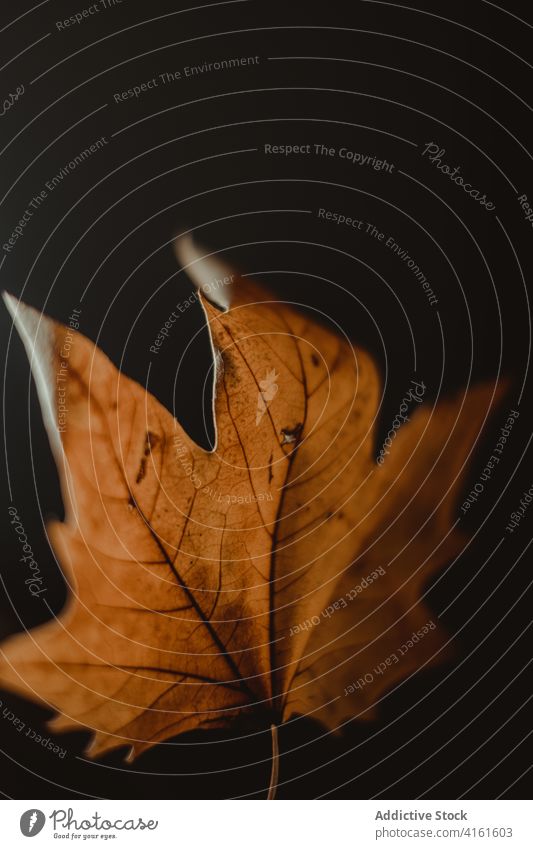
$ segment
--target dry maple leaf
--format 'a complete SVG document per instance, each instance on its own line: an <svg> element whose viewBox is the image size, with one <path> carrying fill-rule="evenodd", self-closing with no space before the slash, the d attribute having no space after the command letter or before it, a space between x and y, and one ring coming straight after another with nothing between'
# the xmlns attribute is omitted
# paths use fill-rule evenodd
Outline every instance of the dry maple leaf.
<svg viewBox="0 0 533 849"><path fill-rule="evenodd" d="M181 242L178 251L201 292L199 296L210 329L216 370L214 393L216 447L210 452L196 445L169 411L137 383L125 377L93 343L77 332L65 357L65 328L12 298L6 299L30 357L48 433L59 469L66 512L65 522L49 524L49 535L71 592L61 616L4 642L0 659L0 684L56 709L52 730L91 729L94 733L88 752L93 757L128 744L131 758L156 743L188 729L224 726L247 714L260 723L276 725L296 715L309 715L334 730L346 719L368 719L381 693L428 662L442 658L446 639L421 599L429 577L460 550L465 541L452 525L465 460L476 442L495 391L483 386L436 405L414 403L409 422L400 428L382 467L375 462L375 426L381 387L376 368L368 354L250 281L238 278L230 288L212 283L223 267L197 253L190 242ZM258 394L265 374L276 374L277 389L256 425ZM59 428L56 374L66 370L67 415ZM400 654L414 632L425 632Z"/></svg>

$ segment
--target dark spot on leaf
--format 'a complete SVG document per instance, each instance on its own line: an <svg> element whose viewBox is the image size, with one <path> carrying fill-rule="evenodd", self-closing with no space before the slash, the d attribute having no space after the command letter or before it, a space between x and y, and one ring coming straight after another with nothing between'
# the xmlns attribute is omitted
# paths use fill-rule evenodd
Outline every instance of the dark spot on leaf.
<svg viewBox="0 0 533 849"><path fill-rule="evenodd" d="M149 431L146 434L144 452L145 456L148 456L158 443L159 443L160 439L157 435Z"/></svg>
<svg viewBox="0 0 533 849"><path fill-rule="evenodd" d="M320 362L319 357L314 353L312 353L311 358L312 363L316 366L319 366Z"/></svg>
<svg viewBox="0 0 533 849"><path fill-rule="evenodd" d="M220 352L219 365L219 376L224 378L226 386L231 387L237 385L238 377L236 368L233 356L226 350L224 352Z"/></svg>
<svg viewBox="0 0 533 849"><path fill-rule="evenodd" d="M299 423L290 429L290 427L282 428L281 432L282 436L281 445L292 444L298 441L303 425Z"/></svg>
<svg viewBox="0 0 533 849"><path fill-rule="evenodd" d="M139 484L144 478L146 474L146 459L144 456L141 460L139 470L136 479L136 483Z"/></svg>
<svg viewBox="0 0 533 849"><path fill-rule="evenodd" d="M150 431L147 431L145 437L144 447L143 451L144 455L141 459L138 473L136 479L136 483L138 484L143 480L146 475L146 459L154 449L156 445L160 442L160 437L156 434Z"/></svg>

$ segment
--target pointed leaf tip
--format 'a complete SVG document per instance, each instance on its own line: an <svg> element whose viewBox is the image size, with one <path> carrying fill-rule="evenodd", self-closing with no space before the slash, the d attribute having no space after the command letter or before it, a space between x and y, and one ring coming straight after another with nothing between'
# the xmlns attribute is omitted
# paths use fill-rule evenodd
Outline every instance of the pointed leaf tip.
<svg viewBox="0 0 533 849"><path fill-rule="evenodd" d="M26 351L37 390L44 422L49 438L52 450L57 454L61 453L61 441L58 432L53 390L54 382L53 377L54 369L53 365L54 351L54 322L36 309L26 304L7 292L3 292L2 296Z"/></svg>
<svg viewBox="0 0 533 849"><path fill-rule="evenodd" d="M210 253L199 245L191 234L176 238L174 244L175 256L195 285L210 301L224 311L229 311L231 304L231 289L236 275L234 269L216 254Z"/></svg>

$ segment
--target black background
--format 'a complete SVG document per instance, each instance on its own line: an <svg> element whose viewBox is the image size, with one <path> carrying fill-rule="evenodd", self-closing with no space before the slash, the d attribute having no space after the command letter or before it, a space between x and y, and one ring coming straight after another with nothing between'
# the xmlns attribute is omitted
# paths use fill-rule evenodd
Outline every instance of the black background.
<svg viewBox="0 0 533 849"><path fill-rule="evenodd" d="M336 737L308 720L293 721L281 729L280 798L525 797L530 786L531 746L531 600L529 544L533 509L511 536L504 529L531 480L528 363L530 320L527 292L532 271L531 224L525 221L516 195L533 193L531 146L531 16L528 4L428 2L412 8L391 3L227 2L189 9L184 4L127 0L61 32L54 23L84 8L84 3L45 2L34 7L25 0L0 11L1 98L23 83L26 93L1 120L1 242L5 242L31 198L62 166L102 135L109 143L69 175L47 198L0 269L2 287L62 322L81 306L81 331L96 342L128 375L148 386L198 440L207 445L213 425L204 426L203 386L210 355L198 304L186 312L156 358L148 350L162 323L193 287L174 259L171 238L191 229L203 244L230 257L244 273L257 275L283 296L324 313L377 358L384 378L383 434L413 376L426 382L429 399L482 379L509 378L508 396L494 415L470 476L474 482L511 408L521 412L494 478L464 524L475 536L459 560L433 583L428 602L456 643L452 662L415 676L385 696L377 722L346 726ZM86 733L63 735L56 741L68 751L63 761L0 721L2 791L7 797L218 798L264 794L271 766L268 732L188 735L156 747L128 767L121 751L92 763L83 757ZM23 348L3 307L0 313L4 382L6 502L16 504L47 582L47 602L56 614L65 602L64 581L46 540L44 519L63 514L58 482ZM17 570L19 546L3 508L1 638L51 616L43 602L29 597ZM439 303L433 308L406 265L369 235L317 218L322 207L371 222L406 249L429 279ZM260 56L259 64L181 79L119 104L113 95L167 71L235 56ZM264 144L319 143L371 154L395 164L391 174L326 156L265 156ZM445 159L491 199L497 208L488 212L420 155L429 141L446 149ZM38 731L51 714L3 692L2 703Z"/></svg>

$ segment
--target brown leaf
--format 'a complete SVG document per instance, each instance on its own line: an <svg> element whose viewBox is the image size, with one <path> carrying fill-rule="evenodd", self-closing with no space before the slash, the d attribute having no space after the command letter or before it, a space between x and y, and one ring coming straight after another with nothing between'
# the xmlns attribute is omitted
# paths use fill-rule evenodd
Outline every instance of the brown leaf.
<svg viewBox="0 0 533 849"><path fill-rule="evenodd" d="M66 512L65 522L49 524L50 538L69 587L69 599L60 617L3 643L0 684L57 709L53 729L93 729L92 757L128 743L131 757L181 731L226 725L243 715L266 725L307 713L332 729L348 718L367 719L384 690L422 666L443 659L446 638L421 598L430 577L459 551L464 541L454 526L454 510L466 458L475 443L495 393L483 386L434 406L414 400L409 422L400 428L382 467L374 459L380 383L375 365L369 355L253 283L238 278L230 287L211 287L211 301L199 296L211 331L216 370L214 411L217 437L215 451L205 451L189 438L173 415L139 385L123 375L91 341L76 332L66 358L64 343L67 329L10 297L9 305L31 359L46 424L59 469ZM179 248L204 292L220 268L200 259L189 242ZM66 371L67 416L59 421L56 374ZM223 310L231 291L231 309Z"/></svg>

